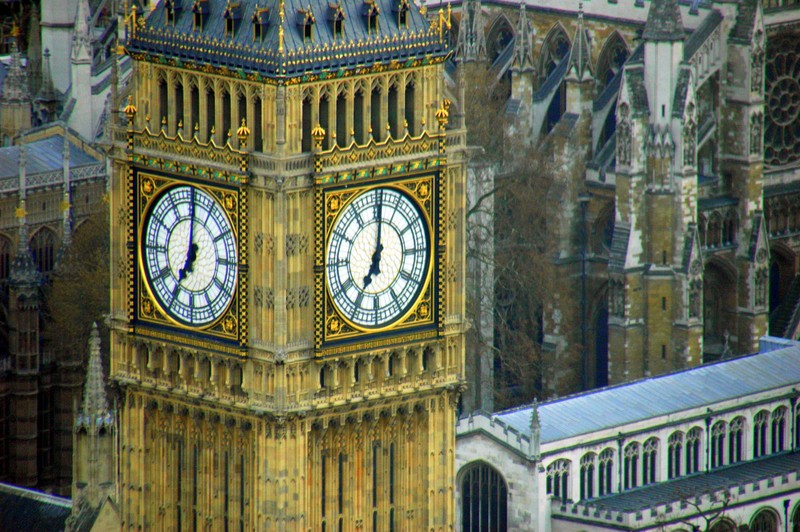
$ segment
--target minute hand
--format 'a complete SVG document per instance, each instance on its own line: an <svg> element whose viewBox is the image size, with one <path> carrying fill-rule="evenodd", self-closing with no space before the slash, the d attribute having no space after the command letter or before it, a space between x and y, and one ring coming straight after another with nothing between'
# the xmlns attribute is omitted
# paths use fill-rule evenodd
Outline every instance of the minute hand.
<svg viewBox="0 0 800 532"><path fill-rule="evenodd" d="M190 225L189 240L187 250L187 256L183 267L179 272L179 281L182 281L187 275L193 271L193 262L195 261L197 252L197 246L193 241L193 230L195 214L195 204L194 197L195 193L193 188L191 189L190 208Z"/></svg>

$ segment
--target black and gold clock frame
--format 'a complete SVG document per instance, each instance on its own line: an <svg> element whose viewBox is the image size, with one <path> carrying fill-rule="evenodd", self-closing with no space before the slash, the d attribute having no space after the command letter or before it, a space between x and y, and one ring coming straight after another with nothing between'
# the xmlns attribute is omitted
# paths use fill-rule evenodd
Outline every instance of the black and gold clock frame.
<svg viewBox="0 0 800 532"><path fill-rule="evenodd" d="M440 212L443 199L442 171L436 170L390 179L344 180L318 184L315 193L316 226L315 261L316 347L318 354L336 353L369 346L389 345L414 338L429 338L436 335L444 311L440 270L444 248Z"/></svg>
<svg viewBox="0 0 800 532"><path fill-rule="evenodd" d="M247 342L246 288L247 276L247 203L246 178L228 175L221 179L205 178L177 173L168 173L149 168L134 168L132 183L134 202L133 231L136 262L133 287L134 311L133 320L139 334L173 339L190 344L205 345L203 337L226 340L231 349L244 348ZM168 335L175 332L180 333L175 338Z"/></svg>

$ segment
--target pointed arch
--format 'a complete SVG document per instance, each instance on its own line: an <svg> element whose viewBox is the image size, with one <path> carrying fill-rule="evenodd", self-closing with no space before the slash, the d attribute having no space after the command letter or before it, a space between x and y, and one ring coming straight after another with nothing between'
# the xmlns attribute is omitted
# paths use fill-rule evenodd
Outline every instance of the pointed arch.
<svg viewBox="0 0 800 532"><path fill-rule="evenodd" d="M719 257L711 257L707 262L704 269L703 321L704 329L704 361L713 360L721 355L725 347L727 335L736 334L736 294L738 283L737 269L728 261Z"/></svg>
<svg viewBox="0 0 800 532"><path fill-rule="evenodd" d="M57 239L55 231L47 227L42 227L34 233L30 240L30 249L33 255L34 261L39 272L46 273L52 271L55 263L55 258L57 250Z"/></svg>
<svg viewBox="0 0 800 532"><path fill-rule="evenodd" d="M770 280L769 309L771 313L783 302L788 292L792 282L797 274L795 266L797 259L795 252L785 243L772 240L770 244Z"/></svg>
<svg viewBox="0 0 800 532"><path fill-rule="evenodd" d="M0 283L9 277L10 272L10 268L13 255L13 244L11 239L0 233Z"/></svg>
<svg viewBox="0 0 800 532"><path fill-rule="evenodd" d="M490 530L489 525L498 530L505 530L507 526L508 504L508 486L500 471L486 462L480 460L466 464L459 472L457 482L460 498L462 529L466 531L477 531Z"/></svg>
<svg viewBox="0 0 800 532"><path fill-rule="evenodd" d="M760 510L755 514L750 523L749 530L752 532L777 532L780 519L779 518L775 511L770 508L765 508Z"/></svg>
<svg viewBox="0 0 800 532"><path fill-rule="evenodd" d="M548 30L542 44L539 55L538 70L540 78L540 82L543 82L547 77L558 65L562 59L568 55L571 47L571 42L568 34L565 28L560 21Z"/></svg>
<svg viewBox="0 0 800 532"><path fill-rule="evenodd" d="M595 70L598 87L601 89L609 85L614 78L622 69L622 67L630 55L630 51L624 38L618 31L615 31L608 36L603 44L597 61Z"/></svg>
<svg viewBox="0 0 800 532"><path fill-rule="evenodd" d="M515 38L514 28L506 16L502 13L494 19L486 35L487 57L490 63L494 63L495 61Z"/></svg>

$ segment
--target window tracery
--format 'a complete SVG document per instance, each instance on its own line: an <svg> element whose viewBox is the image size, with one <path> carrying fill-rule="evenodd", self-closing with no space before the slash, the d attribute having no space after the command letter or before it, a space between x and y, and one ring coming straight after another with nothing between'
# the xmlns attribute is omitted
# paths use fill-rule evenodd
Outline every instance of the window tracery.
<svg viewBox="0 0 800 532"><path fill-rule="evenodd" d="M785 439L786 417L787 410L786 407L779 407L774 410L771 415L771 449L772 453L782 452L785 447Z"/></svg>
<svg viewBox="0 0 800 532"><path fill-rule="evenodd" d="M643 451L642 484L645 485L656 482L656 476L658 461L657 457L658 447L658 438L650 438L645 442Z"/></svg>
<svg viewBox="0 0 800 532"><path fill-rule="evenodd" d="M702 431L700 427L695 427L688 431L686 439L686 474L691 474L699 471L700 459L700 442Z"/></svg>
<svg viewBox="0 0 800 532"><path fill-rule="evenodd" d="M607 87L620 71L630 54L624 39L616 32L609 37L604 45L597 62L596 77L600 89Z"/></svg>
<svg viewBox="0 0 800 532"><path fill-rule="evenodd" d="M640 452L640 446L638 442L633 442L625 448L624 461L624 489L631 489L638 486L638 475Z"/></svg>
<svg viewBox="0 0 800 532"><path fill-rule="evenodd" d="M681 474L681 463L684 435L682 432L678 431L670 435L668 442L668 479L678 478Z"/></svg>
<svg viewBox="0 0 800 532"><path fill-rule="evenodd" d="M711 440L711 468L721 467L724 463L725 442L727 431L726 423L723 421L719 421L712 427Z"/></svg>
<svg viewBox="0 0 800 532"><path fill-rule="evenodd" d="M753 424L753 457L757 458L766 454L767 444L767 433L768 415L767 411L763 410L756 414Z"/></svg>
<svg viewBox="0 0 800 532"><path fill-rule="evenodd" d="M569 53L571 46L570 40L562 26L555 26L550 32L542 46L540 57L540 65L539 72L541 77L539 82L543 82L557 67L560 63Z"/></svg>
<svg viewBox="0 0 800 532"><path fill-rule="evenodd" d="M787 33L770 38L768 54L766 53L765 105L767 111L764 129L764 161L766 166L781 166L800 162L800 131L798 127L800 115L800 35Z"/></svg>
<svg viewBox="0 0 800 532"><path fill-rule="evenodd" d="M614 453L613 449L607 448L601 452L599 456L598 481L598 495L601 496L612 493L612 489L613 485L612 481L613 475L613 461Z"/></svg>
<svg viewBox="0 0 800 532"><path fill-rule="evenodd" d="M740 416L732 420L729 426L729 446L728 450L729 464L740 462L743 458L743 446L744 418Z"/></svg>
<svg viewBox="0 0 800 532"><path fill-rule="evenodd" d="M778 521L775 513L769 510L761 510L753 519L749 528L750 532L778 532Z"/></svg>
<svg viewBox="0 0 800 532"><path fill-rule="evenodd" d="M581 500L593 498L594 496L595 460L596 456L594 453L587 453L581 458L580 465L581 469L580 484L580 498Z"/></svg>
<svg viewBox="0 0 800 532"><path fill-rule="evenodd" d="M549 465L546 472L546 492L556 498L567 499L569 494L568 488L569 486L569 471L570 463L568 460L560 459Z"/></svg>
<svg viewBox="0 0 800 532"><path fill-rule="evenodd" d="M763 132L763 117L762 113L758 112L751 115L750 128L750 155L757 155L761 154L763 150L762 146Z"/></svg>
<svg viewBox="0 0 800 532"><path fill-rule="evenodd" d="M507 526L507 488L505 480L497 470L485 463L478 463L465 471L461 479L461 495L462 499L461 510L462 525L465 532L484 532L490 530L487 524L491 523L498 530L505 530ZM373 514L373 529L377 529L377 510ZM373 450L373 464L378 461ZM377 499L373 498L373 507L377 506ZM373 465L373 469L377 466Z"/></svg>

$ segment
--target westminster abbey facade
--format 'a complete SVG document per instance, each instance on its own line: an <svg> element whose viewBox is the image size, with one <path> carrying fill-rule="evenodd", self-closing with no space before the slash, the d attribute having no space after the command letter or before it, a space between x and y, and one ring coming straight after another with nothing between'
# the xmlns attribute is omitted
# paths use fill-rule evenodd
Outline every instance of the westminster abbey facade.
<svg viewBox="0 0 800 532"><path fill-rule="evenodd" d="M553 263L558 295L544 305L542 349L550 371L542 376L544 397L655 375L754 350L761 335L796 337L800 318L800 278L798 272L800 201L800 5L792 1L743 1L731 3L695 0L561 2L557 9L533 1L513 6L493 1L464 0L455 14L457 61L485 63L496 81L507 80L507 118L514 135L530 139L532 144L549 142L561 156L565 175L580 176L562 198L564 222L552 223L564 243ZM466 406L491 410L491 404L468 392ZM576 138L586 138L585 153L565 152L566 146ZM470 378L477 383L491 377L488 371ZM472 362L471 367L491 368L491 363ZM458 87L457 74L451 74L451 87Z"/></svg>

